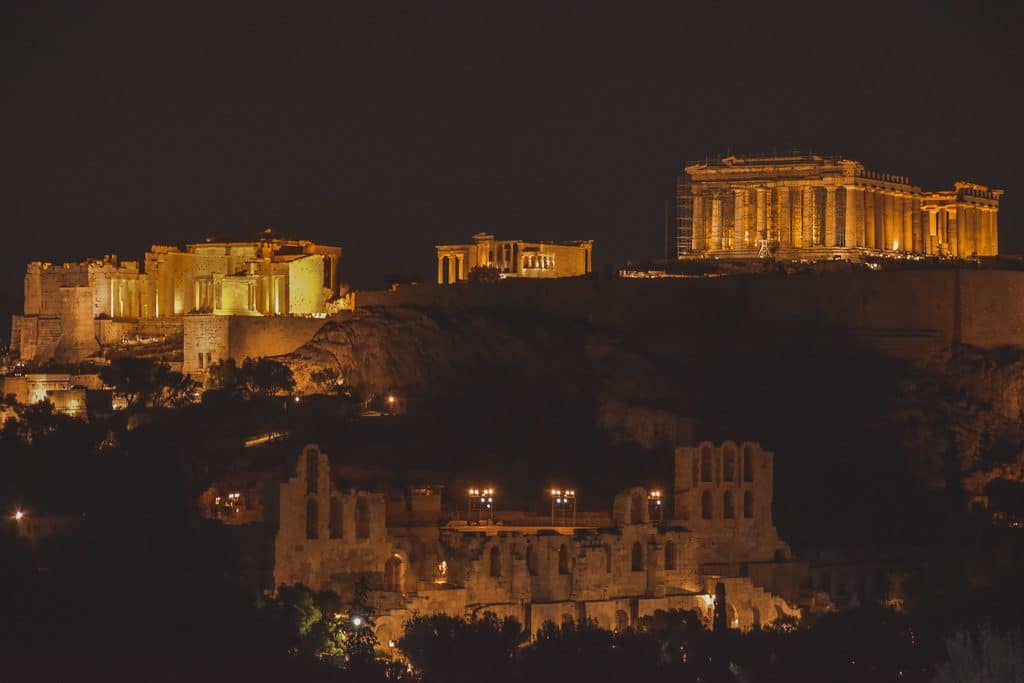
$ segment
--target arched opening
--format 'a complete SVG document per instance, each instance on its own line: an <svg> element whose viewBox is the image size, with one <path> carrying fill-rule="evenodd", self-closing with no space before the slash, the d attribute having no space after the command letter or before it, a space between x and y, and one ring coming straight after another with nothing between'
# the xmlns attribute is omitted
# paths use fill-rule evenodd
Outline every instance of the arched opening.
<svg viewBox="0 0 1024 683"><path fill-rule="evenodd" d="M701 470L701 482L713 482L713 470L711 450L709 446L703 446L701 450L700 466Z"/></svg>
<svg viewBox="0 0 1024 683"><path fill-rule="evenodd" d="M615 615L615 631L623 631L629 629L629 618L627 613L623 610L616 610Z"/></svg>
<svg viewBox="0 0 1024 683"><path fill-rule="evenodd" d="M490 577L500 577L501 573L501 558L500 549L496 547L492 547L490 551Z"/></svg>
<svg viewBox="0 0 1024 683"><path fill-rule="evenodd" d="M751 606L751 620L752 628L756 630L761 628L761 621L760 612L757 607Z"/></svg>
<svg viewBox="0 0 1024 683"><path fill-rule="evenodd" d="M632 571L643 571L644 567L643 547L638 541L633 543L631 557L631 563Z"/></svg>
<svg viewBox="0 0 1024 683"><path fill-rule="evenodd" d="M751 519L754 515L754 510L753 493L750 491L745 491L743 499L743 510L744 518Z"/></svg>
<svg viewBox="0 0 1024 683"><path fill-rule="evenodd" d="M526 560L528 571L531 576L538 576L538 571L537 554L533 545L528 545L526 551Z"/></svg>
<svg viewBox="0 0 1024 683"><path fill-rule="evenodd" d="M743 480L746 482L754 482L754 477L753 450L750 445L743 446Z"/></svg>
<svg viewBox="0 0 1024 683"><path fill-rule="evenodd" d="M674 542L668 541L665 545L664 554L665 552L664 565L665 570L676 570L676 548Z"/></svg>
<svg viewBox="0 0 1024 683"><path fill-rule="evenodd" d="M712 519L713 514L712 503L712 495L710 491L703 491L701 495L701 518L707 520Z"/></svg>
<svg viewBox="0 0 1024 683"><path fill-rule="evenodd" d="M630 524L642 524L644 520L644 510L646 503L645 496L639 492L635 492L631 494L630 503Z"/></svg>
<svg viewBox="0 0 1024 683"><path fill-rule="evenodd" d="M404 593L404 565L400 557L394 555L385 562L384 573L384 591Z"/></svg>
<svg viewBox="0 0 1024 683"><path fill-rule="evenodd" d="M355 513L356 539L366 539L370 537L370 515L368 502L363 496L356 499Z"/></svg>
<svg viewBox="0 0 1024 683"><path fill-rule="evenodd" d="M730 445L731 446L726 446L723 452L723 481L732 482L736 480L736 452L734 447Z"/></svg>
<svg viewBox="0 0 1024 683"><path fill-rule="evenodd" d="M725 491L723 498L723 514L724 518L729 519L735 518L735 510L733 497L733 493L730 491Z"/></svg>
<svg viewBox="0 0 1024 683"><path fill-rule="evenodd" d="M561 575L567 575L570 573L569 568L569 556L567 546L563 544L560 546L558 556L558 573Z"/></svg>
<svg viewBox="0 0 1024 683"><path fill-rule="evenodd" d="M318 508L316 500L311 499L307 501L306 512L306 535L307 539L314 539L318 538Z"/></svg>
<svg viewBox="0 0 1024 683"><path fill-rule="evenodd" d="M610 545L604 543L603 549L605 568L606 573L612 573L612 551Z"/></svg>
<svg viewBox="0 0 1024 683"><path fill-rule="evenodd" d="M316 451L309 449L306 453L306 463L305 467L306 471L307 489L307 493L316 493L318 489L318 460Z"/></svg>
<svg viewBox="0 0 1024 683"><path fill-rule="evenodd" d="M329 532L330 538L341 538L343 533L342 528L342 507L340 499L336 497L330 498Z"/></svg>

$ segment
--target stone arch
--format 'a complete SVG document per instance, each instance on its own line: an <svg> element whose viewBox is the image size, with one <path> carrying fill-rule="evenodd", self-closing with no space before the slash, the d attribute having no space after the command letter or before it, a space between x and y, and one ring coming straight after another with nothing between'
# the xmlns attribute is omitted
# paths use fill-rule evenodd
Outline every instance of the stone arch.
<svg viewBox="0 0 1024 683"><path fill-rule="evenodd" d="M644 558L643 547L640 542L634 542L632 546L631 555L631 567L633 572L644 571Z"/></svg>
<svg viewBox="0 0 1024 683"><path fill-rule="evenodd" d="M311 498L307 501L306 508L306 539L318 539L318 505L315 499Z"/></svg>
<svg viewBox="0 0 1024 683"><path fill-rule="evenodd" d="M630 495L630 524L641 524L645 523L645 519L646 497L643 492L634 490Z"/></svg>
<svg viewBox="0 0 1024 683"><path fill-rule="evenodd" d="M385 563L384 572L384 591L404 593L405 573L405 564L397 553L390 556Z"/></svg>
<svg viewBox="0 0 1024 683"><path fill-rule="evenodd" d="M731 443L726 443L723 447L723 481L730 482L736 481L736 471L737 455L736 446Z"/></svg>
<svg viewBox="0 0 1024 683"><path fill-rule="evenodd" d="M496 545L490 549L489 558L489 570L490 576L496 578L501 576L501 555L500 550Z"/></svg>
<svg viewBox="0 0 1024 683"><path fill-rule="evenodd" d="M701 493L701 515L702 519L709 520L713 518L713 503L711 491L706 490Z"/></svg>
<svg viewBox="0 0 1024 683"><path fill-rule="evenodd" d="M711 446L706 444L701 446L700 453L700 464L701 482L706 483L713 482L713 455Z"/></svg>
<svg viewBox="0 0 1024 683"><path fill-rule="evenodd" d="M753 629L761 629L761 621L760 610L755 606L751 605L751 625Z"/></svg>
<svg viewBox="0 0 1024 683"><path fill-rule="evenodd" d="M723 517L726 519L731 519L735 518L735 506L732 491L725 491L723 497Z"/></svg>
<svg viewBox="0 0 1024 683"><path fill-rule="evenodd" d="M752 444L744 444L743 449L743 481L750 483L754 481L754 448Z"/></svg>
<svg viewBox="0 0 1024 683"><path fill-rule="evenodd" d="M558 556L558 573L561 575L568 575L570 572L570 566L568 548L564 543L559 547Z"/></svg>
<svg viewBox="0 0 1024 683"><path fill-rule="evenodd" d="M676 551L676 544L672 541L667 541L665 545L664 552L665 556L664 561L664 569L669 570L674 570L677 568Z"/></svg>
<svg viewBox="0 0 1024 683"><path fill-rule="evenodd" d="M751 519L754 515L754 506L753 493L750 491L745 491L743 498L743 512L744 518Z"/></svg>
<svg viewBox="0 0 1024 683"><path fill-rule="evenodd" d="M354 515L355 519L356 535L356 539L368 539L370 536L370 512L368 500L363 496L359 496L356 500Z"/></svg>
<svg viewBox="0 0 1024 683"><path fill-rule="evenodd" d="M638 524L647 524L650 520L650 513L648 503L648 491L642 487L633 487L620 491L615 497L613 503L613 518L616 526L624 526Z"/></svg>
<svg viewBox="0 0 1024 683"><path fill-rule="evenodd" d="M343 510L341 500L336 496L332 496L330 500L329 515L329 534L330 538L341 538L343 535Z"/></svg>

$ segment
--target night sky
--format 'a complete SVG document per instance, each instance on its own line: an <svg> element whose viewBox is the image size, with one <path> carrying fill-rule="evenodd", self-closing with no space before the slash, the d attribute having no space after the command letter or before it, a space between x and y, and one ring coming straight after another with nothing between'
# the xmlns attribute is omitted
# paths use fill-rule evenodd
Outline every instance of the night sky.
<svg viewBox="0 0 1024 683"><path fill-rule="evenodd" d="M847 155L875 170L906 175L925 189L942 189L961 177L1007 190L999 220L1003 251L1024 251L1024 238L1017 229L1024 190L1021 96L1023 3L893 3L674 3L666 9L638 9L631 3L336 3L314 9L295 3L186 6L180 3L3 3L2 154L0 293L18 294L27 260L73 261L110 252L138 260L151 243L182 244L209 236L232 239L273 225L280 234L342 245L344 277L359 287L380 287L391 273L434 277L433 244L464 241L481 229L514 239L596 239L596 265L661 256L664 207L682 163L722 153L802 149Z"/></svg>

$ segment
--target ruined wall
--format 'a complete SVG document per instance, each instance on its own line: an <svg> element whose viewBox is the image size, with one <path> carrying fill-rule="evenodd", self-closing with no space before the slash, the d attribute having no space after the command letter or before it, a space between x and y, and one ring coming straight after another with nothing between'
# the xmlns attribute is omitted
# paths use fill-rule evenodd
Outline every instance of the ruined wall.
<svg viewBox="0 0 1024 683"><path fill-rule="evenodd" d="M212 315L190 315L183 318L183 365L182 372L197 378L205 377L209 365L229 357L228 346L228 331L230 318Z"/></svg>
<svg viewBox="0 0 1024 683"><path fill-rule="evenodd" d="M300 317L277 316L229 318L229 340L228 355L240 361L247 357L275 356L290 353L311 339L324 323L324 319Z"/></svg>
<svg viewBox="0 0 1024 683"><path fill-rule="evenodd" d="M288 267L288 307L287 312L294 315L309 315L322 313L324 309L325 295L324 255L309 255L289 262Z"/></svg>
<svg viewBox="0 0 1024 683"><path fill-rule="evenodd" d="M764 329L842 340L850 338L898 357L922 361L956 341L987 348L1024 343L1024 272L997 270L950 269L749 275L709 278L645 280L637 279L602 280L594 277L540 281L508 280L493 285L403 286L393 291L359 291L358 307L389 306L457 307L521 310L577 318L631 330L678 325L687 326L688 335L720 334L736 326L755 334Z"/></svg>
<svg viewBox="0 0 1024 683"><path fill-rule="evenodd" d="M56 359L65 362L79 362L99 351L99 345L96 339L93 312L93 294L91 288L83 286L61 288L60 293L61 306L60 311L61 337L55 355Z"/></svg>

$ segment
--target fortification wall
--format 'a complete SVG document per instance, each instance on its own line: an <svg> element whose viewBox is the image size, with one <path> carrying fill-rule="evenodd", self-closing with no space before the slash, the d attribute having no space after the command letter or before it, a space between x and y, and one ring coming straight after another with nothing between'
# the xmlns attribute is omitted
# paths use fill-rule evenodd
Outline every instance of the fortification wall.
<svg viewBox="0 0 1024 683"><path fill-rule="evenodd" d="M359 291L357 306L402 306L529 310L537 313L580 318L599 324L631 330L672 326L694 331L694 336L727 334L729 330L795 329L855 339L901 358L923 359L957 341L985 348L1024 344L1024 271L925 269L901 271L781 274L682 279L627 279L605 280L592 277L542 281L510 280L490 285L402 286L392 291Z"/></svg>
<svg viewBox="0 0 1024 683"><path fill-rule="evenodd" d="M228 340L228 354L239 361L247 357L275 356L290 353L310 340L326 321L320 318L289 317L266 316L268 317L229 317Z"/></svg>
<svg viewBox="0 0 1024 683"><path fill-rule="evenodd" d="M183 318L183 360L182 373L203 378L210 364L228 358L228 326L230 318L212 315L190 315Z"/></svg>

